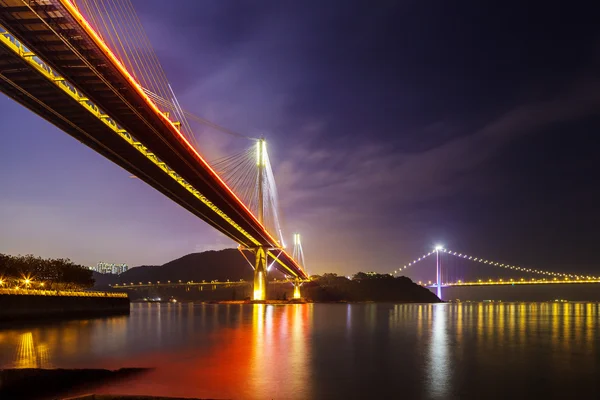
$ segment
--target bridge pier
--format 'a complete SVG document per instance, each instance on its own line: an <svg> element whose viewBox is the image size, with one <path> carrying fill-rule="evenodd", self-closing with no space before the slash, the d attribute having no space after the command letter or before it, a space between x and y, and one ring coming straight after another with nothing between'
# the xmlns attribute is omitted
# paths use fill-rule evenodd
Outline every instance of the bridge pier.
<svg viewBox="0 0 600 400"><path fill-rule="evenodd" d="M256 259L254 277L253 300L266 300L267 272L267 257L266 252L264 247L258 247L256 251Z"/></svg>
<svg viewBox="0 0 600 400"><path fill-rule="evenodd" d="M299 299L301 298L301 294L300 289L301 283L299 279L300 278L296 278L293 284L294 285L293 298L295 299Z"/></svg>

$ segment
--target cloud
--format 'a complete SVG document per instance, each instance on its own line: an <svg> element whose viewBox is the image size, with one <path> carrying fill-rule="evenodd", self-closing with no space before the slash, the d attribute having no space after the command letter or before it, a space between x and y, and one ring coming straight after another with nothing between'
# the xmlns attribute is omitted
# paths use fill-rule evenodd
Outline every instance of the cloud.
<svg viewBox="0 0 600 400"><path fill-rule="evenodd" d="M279 165L276 173L282 194L283 204L286 208L314 216L321 210L319 218L330 214L332 206L338 207L341 225L349 219L362 218L364 222L383 212L391 213L390 208L402 208L468 191L477 191L482 182L477 182L476 170L495 156L501 150L525 135L541 134L544 129L559 123L598 113L600 106L599 84L590 81L585 85L577 85L554 99L532 102L518 106L487 122L480 129L449 139L422 151L411 152L401 149L391 140L387 141L369 138L354 146L314 149L310 146L300 146L291 151L286 159ZM327 136L326 128L322 128L322 135Z"/></svg>

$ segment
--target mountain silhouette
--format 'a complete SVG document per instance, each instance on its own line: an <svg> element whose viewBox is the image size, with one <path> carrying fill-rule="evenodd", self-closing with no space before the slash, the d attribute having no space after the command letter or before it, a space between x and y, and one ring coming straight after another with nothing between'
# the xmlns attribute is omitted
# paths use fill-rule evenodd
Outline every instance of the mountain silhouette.
<svg viewBox="0 0 600 400"><path fill-rule="evenodd" d="M160 282L176 282L180 280L184 282L192 281L199 282L203 280L208 281L214 280L223 281L253 280L254 270L236 248L217 251L209 251L198 253L192 253L159 266L141 266L132 268L120 275L94 273L95 287L99 288L118 283ZM272 269L268 276L280 279L284 275ZM246 253L248 258L252 263L255 257L250 253Z"/></svg>

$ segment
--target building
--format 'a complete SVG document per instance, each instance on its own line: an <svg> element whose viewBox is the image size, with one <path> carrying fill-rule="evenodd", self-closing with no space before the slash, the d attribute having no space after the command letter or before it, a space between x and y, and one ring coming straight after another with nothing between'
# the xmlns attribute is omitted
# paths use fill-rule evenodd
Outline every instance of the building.
<svg viewBox="0 0 600 400"><path fill-rule="evenodd" d="M95 267L88 267L93 271L104 274L112 274L119 275L128 270L127 264L119 264L102 262L98 262Z"/></svg>

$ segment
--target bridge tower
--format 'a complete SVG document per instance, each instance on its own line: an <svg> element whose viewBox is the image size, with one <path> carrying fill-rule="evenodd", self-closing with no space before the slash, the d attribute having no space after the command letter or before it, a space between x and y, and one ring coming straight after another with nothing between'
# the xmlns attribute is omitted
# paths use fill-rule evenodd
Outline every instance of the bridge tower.
<svg viewBox="0 0 600 400"><path fill-rule="evenodd" d="M299 233L294 233L294 244L292 256L298 263L304 270L304 255L301 242L301 237ZM298 277L296 277L293 283L294 287L293 298L297 299L301 298L300 287L302 283Z"/></svg>
<svg viewBox="0 0 600 400"><path fill-rule="evenodd" d="M267 251L269 250L261 246L256 249L256 255L254 279L254 285L253 300L266 300L267 272ZM256 146L257 156L258 180L258 219L260 223L264 225L264 178L266 163L266 143L265 139L261 137L257 142Z"/></svg>
<svg viewBox="0 0 600 400"><path fill-rule="evenodd" d="M442 299L441 286L441 262L440 253L443 249L443 247L439 245L435 247L436 255L436 290L438 298Z"/></svg>

